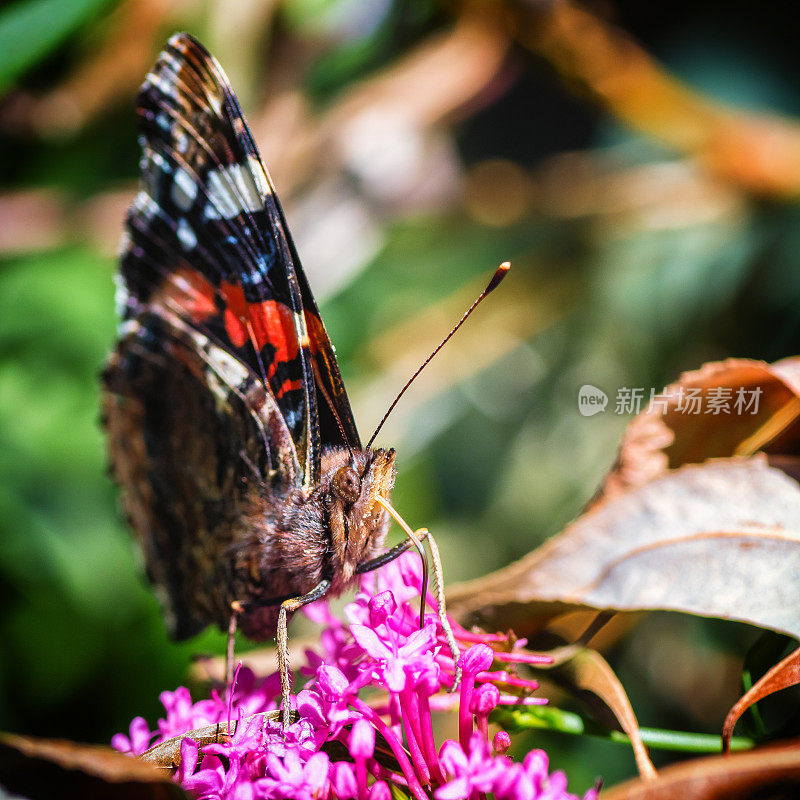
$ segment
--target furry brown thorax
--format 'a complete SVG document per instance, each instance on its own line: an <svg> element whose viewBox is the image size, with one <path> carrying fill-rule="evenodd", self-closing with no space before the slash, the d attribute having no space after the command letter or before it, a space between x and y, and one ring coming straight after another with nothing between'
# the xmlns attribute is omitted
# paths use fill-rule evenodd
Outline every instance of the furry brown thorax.
<svg viewBox="0 0 800 800"><path fill-rule="evenodd" d="M332 581L326 596L336 597L355 584L357 567L381 553L390 519L376 497L389 498L395 479L395 450L352 451L339 447L326 450L322 456L322 472L320 482L308 493L295 489L283 497L271 493L258 498L256 515L250 517L253 535L238 546L234 569L238 580L236 594L249 599L239 622L241 630L250 638L265 639L274 637L279 601L304 594L326 578Z"/></svg>

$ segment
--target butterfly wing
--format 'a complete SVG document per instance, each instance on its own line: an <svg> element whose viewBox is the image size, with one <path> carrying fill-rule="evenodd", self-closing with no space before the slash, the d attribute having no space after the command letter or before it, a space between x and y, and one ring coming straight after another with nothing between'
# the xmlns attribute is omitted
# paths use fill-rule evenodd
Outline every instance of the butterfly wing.
<svg viewBox="0 0 800 800"><path fill-rule="evenodd" d="M263 522L294 489L313 487L319 479L322 445L359 442L333 352L286 227L285 219L229 84L217 62L193 38L181 33L171 39L140 91L138 105L143 153L140 190L129 213L122 247L118 303L123 321L120 342L105 371L104 413L114 475L123 488L123 503L142 544L149 576L159 591L174 636L190 636L211 622L226 623L232 599L248 598L247 568L236 561L252 542L255 514Z"/></svg>
<svg viewBox="0 0 800 800"><path fill-rule="evenodd" d="M249 596L245 552L263 515L264 498L279 497L300 472L291 437L273 397L249 368L173 313L154 304L123 325L122 337L104 372L103 417L108 439L112 472L122 489L123 506L142 547L147 572L159 595L171 634L180 639L194 634L213 622L224 626L229 618L231 601Z"/></svg>
<svg viewBox="0 0 800 800"><path fill-rule="evenodd" d="M293 241L289 237L289 244L296 267L309 343L310 362L314 373L317 396L318 422L320 440L323 447L333 445L347 445L355 449L361 449L361 443L343 380L337 362L334 349L325 327L294 247ZM282 218L282 211L279 204L278 209Z"/></svg>
<svg viewBox="0 0 800 800"><path fill-rule="evenodd" d="M291 434L305 487L313 486L319 480L320 454L316 379L294 251L281 210L234 95L218 63L195 39L183 33L172 37L140 91L138 105L143 152L141 189L128 218L128 239L122 250L121 273L126 291L124 316L135 316L141 306L155 301L168 307L248 366L273 396Z"/></svg>

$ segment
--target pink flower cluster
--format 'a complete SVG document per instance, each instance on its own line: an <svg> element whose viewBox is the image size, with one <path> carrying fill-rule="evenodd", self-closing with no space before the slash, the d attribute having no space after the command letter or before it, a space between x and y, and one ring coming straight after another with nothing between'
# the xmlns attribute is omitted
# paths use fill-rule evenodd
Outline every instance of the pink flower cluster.
<svg viewBox="0 0 800 800"><path fill-rule="evenodd" d="M260 680L247 668L240 669L231 692L193 703L186 688L160 695L167 715L153 732L142 718L132 720L129 736L117 733L111 745L121 751L139 755L154 744L198 728L222 722L239 721L229 742L200 746L188 737L181 743L181 762L174 779L202 800L390 800L394 791L419 800L482 800L491 794L497 800L577 800L566 791L566 776L561 772L549 773L547 754L537 749L518 763L506 755L511 739L504 730L489 738L489 715L497 705L527 705L545 702L530 696L537 683L517 676L516 663L541 663L542 658L522 649L523 641L510 644L507 636L469 632L451 623L462 651L458 662L463 675L458 691L451 693L456 667L436 614L429 614L421 631L416 600L422 584L415 558L403 557L380 570L368 592L361 592L345 610L346 622L333 615L324 602L308 608L308 616L324 625L319 652L307 651L307 663L300 671L310 679L295 698L299 719L283 731L278 721L265 721L261 713L276 710L281 690L277 672ZM437 749L431 715L438 710L457 710L459 741L447 740ZM583 800L593 800L596 793L590 789Z"/></svg>

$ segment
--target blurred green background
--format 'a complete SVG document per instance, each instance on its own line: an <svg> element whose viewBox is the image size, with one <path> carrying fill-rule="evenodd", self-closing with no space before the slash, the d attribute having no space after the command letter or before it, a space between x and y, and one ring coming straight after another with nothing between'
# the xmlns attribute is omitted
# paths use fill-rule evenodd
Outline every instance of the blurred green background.
<svg viewBox="0 0 800 800"><path fill-rule="evenodd" d="M273 176L337 351L363 437L369 435L399 387L457 319L500 261L513 261L512 274L411 389L378 439L399 451L395 505L411 523L436 532L450 581L486 573L531 550L577 514L610 464L629 415L613 413L621 386L659 390L683 370L732 355L774 360L800 350L800 115L796 4L704 1L655 4L616 0L579 5L556 2L437 3L432 0L180 0L30 0L0 5L0 680L0 729L104 743L138 714L157 719L159 691L182 684L194 653L223 651L223 636L213 631L180 646L169 642L116 506L98 423L98 373L114 340L114 252L137 176L134 92L169 34L183 28L200 37L228 71ZM741 626L661 614L636 627L609 652L643 724L714 732L737 693L740 660L756 634ZM633 759L619 744L536 735L525 744L545 744L581 792L601 773L610 783L633 773ZM577 390L589 382L610 396L607 412L586 419L577 412Z"/></svg>

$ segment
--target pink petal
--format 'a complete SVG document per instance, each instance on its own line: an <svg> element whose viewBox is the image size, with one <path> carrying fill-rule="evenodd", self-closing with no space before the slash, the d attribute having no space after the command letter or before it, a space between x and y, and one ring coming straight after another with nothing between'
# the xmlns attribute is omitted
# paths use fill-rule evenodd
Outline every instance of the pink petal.
<svg viewBox="0 0 800 800"><path fill-rule="evenodd" d="M469 797L471 792L471 786L469 782L466 778L458 778L448 782L436 790L434 794L436 800L463 800Z"/></svg>
<svg viewBox="0 0 800 800"><path fill-rule="evenodd" d="M368 794L369 800L391 800L391 791L388 785L383 781L376 781L370 788Z"/></svg>
<svg viewBox="0 0 800 800"><path fill-rule="evenodd" d="M321 789L328 780L329 758L327 754L322 752L317 752L308 761L303 769L303 775L307 783L311 785L316 790Z"/></svg>
<svg viewBox="0 0 800 800"><path fill-rule="evenodd" d="M567 785L567 778L564 772L559 770L552 773L547 782L545 790L540 796L541 800L553 800L560 799L566 793Z"/></svg>
<svg viewBox="0 0 800 800"><path fill-rule="evenodd" d="M431 649L436 640L436 627L435 623L430 623L421 630L417 630L407 638L406 642L400 649L400 654L406 657L410 657Z"/></svg>
<svg viewBox="0 0 800 800"><path fill-rule="evenodd" d="M117 733L112 736L110 744L113 749L123 753L133 753L133 751L130 740L125 734Z"/></svg>
<svg viewBox="0 0 800 800"><path fill-rule="evenodd" d="M279 780L286 781L291 780L291 774L279 757L273 753L267 753L266 758L267 768L272 775Z"/></svg>
<svg viewBox="0 0 800 800"><path fill-rule="evenodd" d="M373 630L363 625L351 625L351 632L353 637L361 648L371 656L377 660L387 659L393 656L392 652Z"/></svg>
<svg viewBox="0 0 800 800"><path fill-rule="evenodd" d="M459 743L452 740L446 740L443 744L440 750L440 759L444 767L449 774L454 776L462 774L468 770L468 760Z"/></svg>
<svg viewBox="0 0 800 800"><path fill-rule="evenodd" d="M179 783L183 784L187 777L192 775L197 765L198 755L198 746L191 738L184 738L181 742L180 748L181 762L176 772L176 779Z"/></svg>
<svg viewBox="0 0 800 800"><path fill-rule="evenodd" d="M545 751L540 749L536 749L529 752L525 757L523 761L523 767L526 773L530 778L533 784L537 789L541 788L548 777L549 761L548 757Z"/></svg>
<svg viewBox="0 0 800 800"><path fill-rule="evenodd" d="M399 662L392 660L384 670L384 678L390 691L398 693L402 691L406 686L407 681L405 672L402 666Z"/></svg>
<svg viewBox="0 0 800 800"><path fill-rule="evenodd" d="M358 791L356 779L353 766L346 762L338 762L332 765L332 782L336 796L342 800L352 800L357 797Z"/></svg>

